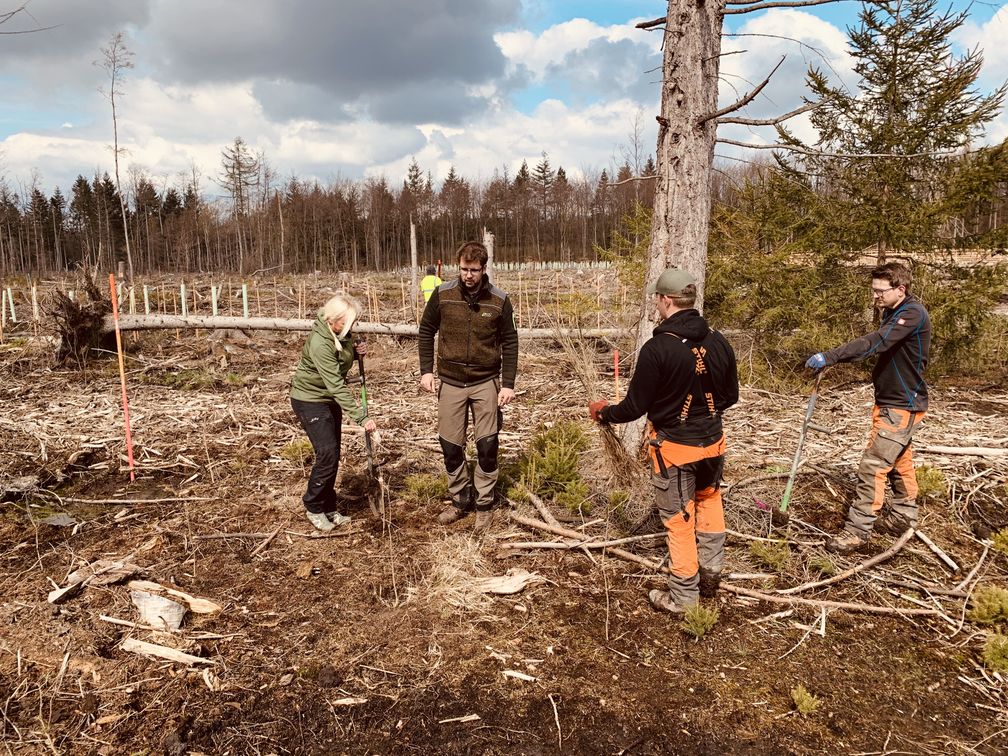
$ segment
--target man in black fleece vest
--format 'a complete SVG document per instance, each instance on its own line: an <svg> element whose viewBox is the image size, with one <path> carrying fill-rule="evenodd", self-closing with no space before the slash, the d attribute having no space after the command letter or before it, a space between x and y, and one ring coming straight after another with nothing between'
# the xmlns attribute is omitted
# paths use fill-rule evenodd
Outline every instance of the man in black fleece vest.
<svg viewBox="0 0 1008 756"><path fill-rule="evenodd" d="M435 390L434 367L434 336L438 337L437 370L441 383L438 389L438 431L448 477L452 503L437 517L440 524L450 524L476 509L475 531L482 532L491 525L498 471L498 434L503 422L501 408L513 401L518 351L518 337L511 303L507 294L491 284L485 272L489 254L484 246L476 242L465 242L458 250L459 278L442 284L436 289L425 307L419 327L418 345L422 388L431 392ZM470 410L473 415L477 462L471 483L465 456L467 423Z"/></svg>
<svg viewBox="0 0 1008 756"><path fill-rule="evenodd" d="M850 506L843 532L826 542L827 551L847 555L866 546L873 530L897 536L917 525L918 510L916 499L918 490L911 446L913 436L920 427L928 406L928 388L924 380L931 338L931 326L927 308L910 292L912 277L909 268L893 261L871 271L873 300L882 311L881 323L877 330L833 349L813 355L806 361L806 367L818 371L830 365L876 357L872 375L875 399L868 445L860 462L855 498ZM887 485L892 489L891 508L883 512Z"/></svg>
<svg viewBox="0 0 1008 756"><path fill-rule="evenodd" d="M717 589L724 558L725 525L720 488L726 446L720 414L737 402L739 392L735 354L726 339L711 328L694 307L697 289L694 275L679 269L666 270L648 291L654 296L661 322L640 351L626 397L617 406L601 401L589 404L590 417L598 422L627 423L646 414L651 426L649 445L656 505L666 528L670 562L669 591L651 590L647 598L656 610L681 612L698 602L698 595L713 596Z"/></svg>

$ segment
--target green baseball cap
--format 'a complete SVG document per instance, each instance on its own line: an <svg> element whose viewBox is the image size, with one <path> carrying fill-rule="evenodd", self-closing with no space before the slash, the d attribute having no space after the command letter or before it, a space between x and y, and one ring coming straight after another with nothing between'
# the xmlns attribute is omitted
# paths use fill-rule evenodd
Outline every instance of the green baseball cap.
<svg viewBox="0 0 1008 756"><path fill-rule="evenodd" d="M684 294L687 287L691 285L696 286L697 282L695 277L687 271L676 268L671 268L664 271L659 277L647 290L648 295L658 294L676 296L680 296Z"/></svg>

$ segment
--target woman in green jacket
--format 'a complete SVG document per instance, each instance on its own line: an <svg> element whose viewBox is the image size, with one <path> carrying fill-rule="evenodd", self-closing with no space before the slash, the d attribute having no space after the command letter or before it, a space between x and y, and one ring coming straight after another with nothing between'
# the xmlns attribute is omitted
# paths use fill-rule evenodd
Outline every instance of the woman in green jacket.
<svg viewBox="0 0 1008 756"><path fill-rule="evenodd" d="M337 512L334 485L337 476L340 454L342 416L345 412L368 432L376 430L376 425L356 402L345 381L357 353L363 355L367 349L365 344L353 345L351 329L361 310L359 303L349 296L335 295L322 307L303 350L291 383L290 395L291 405L312 445L315 458L303 499L308 519L317 530L327 532L351 519Z"/></svg>

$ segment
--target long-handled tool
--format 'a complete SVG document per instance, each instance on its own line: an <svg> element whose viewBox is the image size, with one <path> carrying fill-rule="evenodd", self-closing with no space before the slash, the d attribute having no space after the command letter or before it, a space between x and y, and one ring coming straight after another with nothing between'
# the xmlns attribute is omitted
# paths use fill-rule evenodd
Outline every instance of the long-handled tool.
<svg viewBox="0 0 1008 756"><path fill-rule="evenodd" d="M372 435L371 431L365 430L365 444L369 476L378 484L377 496L371 491L368 497L370 506L374 514L380 517L384 515L384 497L383 492L384 486L379 466L375 462ZM368 414L368 406L366 380L363 355L357 352L356 358L359 370L361 385L361 403L366 417Z"/></svg>
<svg viewBox="0 0 1008 756"><path fill-rule="evenodd" d="M820 385L824 370L820 370L816 374L813 389L809 398L795 453L784 493L778 509L772 512L772 521L775 526L786 526L789 519L788 508L807 432L810 427L817 428L811 421L818 395Z"/></svg>

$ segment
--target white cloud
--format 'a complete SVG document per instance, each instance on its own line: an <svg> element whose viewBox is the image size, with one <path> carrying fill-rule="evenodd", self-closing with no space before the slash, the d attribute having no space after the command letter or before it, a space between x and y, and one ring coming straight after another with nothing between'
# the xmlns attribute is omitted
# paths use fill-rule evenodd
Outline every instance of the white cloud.
<svg viewBox="0 0 1008 756"><path fill-rule="evenodd" d="M546 100L531 113L527 114L512 110L489 115L482 121L448 136L453 154L447 159L435 138L414 155L422 168L431 170L436 180L444 177L453 164L466 178L489 177L496 170L506 169L512 178L525 159L531 168L540 160L542 151L547 152L554 168L562 165L571 179L605 168L612 171L618 145L626 143L639 105L631 100L612 101L583 107L571 107L558 100ZM368 173L385 174L395 183L402 179L413 154L375 167ZM656 137L655 130L647 123L643 139L646 150L653 153Z"/></svg>
<svg viewBox="0 0 1008 756"><path fill-rule="evenodd" d="M978 82L979 87L983 92L993 91L1008 80L1008 46L1005 42L1008 38L1008 5L1004 5L984 25L967 21L958 31L954 41L964 50L971 50L978 47L983 54L984 64ZM1003 109L999 116L987 128L986 143L999 143L1008 138L1008 109Z"/></svg>
<svg viewBox="0 0 1008 756"><path fill-rule="evenodd" d="M1003 5L986 23L977 24L968 20L958 31L954 40L964 49L972 49L978 46L984 56L983 80L989 84L996 86L1008 79L1008 45L1004 44L1008 36L1008 5Z"/></svg>
<svg viewBox="0 0 1008 756"><path fill-rule="evenodd" d="M399 185L413 156L439 182L452 166L466 178L486 178L505 167L512 177L524 158L532 167L546 150L554 167L562 165L571 177L617 166L638 117L642 126L641 142L649 155L654 152L660 75L647 70L655 65L662 35L635 30L631 22L610 27L575 18L539 32L515 31L493 35L512 72L506 77L474 84L470 93L483 99L487 106L459 121L417 123L356 117L352 109L327 118L324 107L316 115L282 119L266 111L255 87L262 79L181 84L161 78L156 66L129 72L119 104L119 142L128 150L125 163L171 179L195 166L208 184L219 172L221 150L238 135L263 154L280 175L329 180L336 176L385 175L393 187ZM726 37L723 42L723 55L719 98L722 105L732 102L766 76L783 54L788 57L763 94L742 113L760 119L795 109L806 92L804 77L809 65L819 66L833 81L854 85L845 32L808 13L785 8L743 18L731 31L752 36ZM86 107L55 106L51 129L23 129L0 142L7 177L24 181L37 168L48 191L58 185L67 190L76 175L111 170L111 117L107 104L90 85L77 94ZM1008 53L994 41L1007 35L1008 12L1004 8L993 20L973 30L973 39L984 40L996 54L987 57L995 71L1008 69ZM774 140L770 127L723 126L719 133L739 141L768 143ZM534 105L520 98L526 93L515 89L516 70L553 96ZM802 138L814 139L806 117L788 123ZM753 158L753 152L720 145L717 153ZM1003 117L992 133L1008 137L1008 124ZM596 96L575 97L569 93L577 89Z"/></svg>
<svg viewBox="0 0 1008 756"><path fill-rule="evenodd" d="M806 72L811 66L822 70L834 85L854 86L854 80L845 32L825 21L808 13L791 9L773 9L747 19L738 27L730 30L738 35L723 39L722 53L733 53L722 57L719 101L722 106L735 102L765 79L783 57L783 62L766 87L755 100L737 115L753 118L771 118L794 110L802 104L802 97L810 95L805 83ZM726 125L719 128L719 134L735 140L753 144L772 144L777 136L772 127ZM804 140L816 141L807 114L787 120L787 127ZM717 150L719 154L737 156L746 152L736 147L721 145Z"/></svg>
<svg viewBox="0 0 1008 756"><path fill-rule="evenodd" d="M637 43L644 42L656 50L660 42L660 36L634 29L631 23L603 27L581 17L555 25L537 35L525 30L497 33L493 39L512 64L525 66L540 82L551 65L562 64L569 54L585 50L593 41L602 40L614 43L627 40Z"/></svg>

